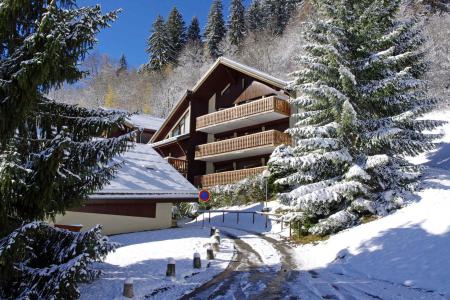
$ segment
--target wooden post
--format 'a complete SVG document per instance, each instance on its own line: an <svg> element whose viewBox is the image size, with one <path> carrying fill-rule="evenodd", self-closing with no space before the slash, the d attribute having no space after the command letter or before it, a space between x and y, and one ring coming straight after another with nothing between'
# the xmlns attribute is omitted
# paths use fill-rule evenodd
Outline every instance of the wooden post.
<svg viewBox="0 0 450 300"><path fill-rule="evenodd" d="M211 246L209 246L207 250L207 259L209 260L213 260L214 258L214 254L213 250Z"/></svg>
<svg viewBox="0 0 450 300"><path fill-rule="evenodd" d="M289 224L289 236L291 239L292 235L292 221L290 221Z"/></svg>
<svg viewBox="0 0 450 300"><path fill-rule="evenodd" d="M216 232L216 228L215 227L211 227L210 230L210 236L213 236Z"/></svg>
<svg viewBox="0 0 450 300"><path fill-rule="evenodd" d="M175 260L173 258L169 258L168 261L166 275L167 276L175 277L176 276L175 267Z"/></svg>
<svg viewBox="0 0 450 300"><path fill-rule="evenodd" d="M216 234L214 234L213 239L214 237L214 241L217 241L220 245L221 240L220 242L220 234L219 236L216 232Z"/></svg>
<svg viewBox="0 0 450 300"><path fill-rule="evenodd" d="M202 228L204 228L204 225L205 217L204 213L201 214L203 215L202 222Z"/></svg>
<svg viewBox="0 0 450 300"><path fill-rule="evenodd" d="M212 244L212 248L215 252L219 252L220 251L219 244L217 241L214 241Z"/></svg>
<svg viewBox="0 0 450 300"><path fill-rule="evenodd" d="M132 298L134 297L133 284L133 279L131 278L127 278L124 283L123 294L124 297L128 298Z"/></svg>
<svg viewBox="0 0 450 300"><path fill-rule="evenodd" d="M211 212L209 212L209 220L208 220L210 224L211 222Z"/></svg>
<svg viewBox="0 0 450 300"><path fill-rule="evenodd" d="M239 212L237 212L237 224L239 224Z"/></svg>
<svg viewBox="0 0 450 300"><path fill-rule="evenodd" d="M201 261L200 254L197 252L195 252L193 258L193 268L196 269L201 269Z"/></svg>
<svg viewBox="0 0 450 300"><path fill-rule="evenodd" d="M223 212L222 220L223 224L225 220L225 212Z"/></svg>
<svg viewBox="0 0 450 300"><path fill-rule="evenodd" d="M253 219L252 221L254 225L255 222L255 213L252 214Z"/></svg>
<svg viewBox="0 0 450 300"><path fill-rule="evenodd" d="M268 216L266 213L265 218L266 216L265 223L265 228L269 227L268 226Z"/></svg>

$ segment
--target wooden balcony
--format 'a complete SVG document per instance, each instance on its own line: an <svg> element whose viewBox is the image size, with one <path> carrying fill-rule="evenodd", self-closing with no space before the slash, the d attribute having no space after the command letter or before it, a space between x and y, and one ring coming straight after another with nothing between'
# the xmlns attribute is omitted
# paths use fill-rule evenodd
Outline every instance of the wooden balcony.
<svg viewBox="0 0 450 300"><path fill-rule="evenodd" d="M196 130L208 133L218 133L269 122L285 118L290 116L290 106L288 102L277 97L272 96L241 105L219 111L202 116L196 118Z"/></svg>
<svg viewBox="0 0 450 300"><path fill-rule="evenodd" d="M206 144L198 146L197 147L195 155L195 159L205 161L210 161L215 162L248 157L260 155L269 154L278 146L282 144L291 144L291 138L288 134L275 130L270 130L262 132L230 139Z"/></svg>
<svg viewBox="0 0 450 300"><path fill-rule="evenodd" d="M237 182L249 177L257 175L262 173L266 168L265 166L260 167L231 171L216 173L207 175L199 176L195 178L195 186L208 187L218 185L223 185Z"/></svg>
<svg viewBox="0 0 450 300"><path fill-rule="evenodd" d="M187 160L175 158L173 157L166 157L165 159L180 173L185 176L187 175L188 171L188 164Z"/></svg>

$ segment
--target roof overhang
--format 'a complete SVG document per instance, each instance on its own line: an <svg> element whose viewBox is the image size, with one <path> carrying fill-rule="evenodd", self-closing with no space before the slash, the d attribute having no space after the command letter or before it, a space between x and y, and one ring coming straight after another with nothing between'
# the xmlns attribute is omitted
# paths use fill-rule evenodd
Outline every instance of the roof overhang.
<svg viewBox="0 0 450 300"><path fill-rule="evenodd" d="M266 83L270 84L279 88L283 89L287 86L287 82L284 81L268 74L255 69L240 63L234 61L225 57L219 57L215 62L193 87L192 91L196 92L203 83L219 65L224 65L230 68L252 77Z"/></svg>

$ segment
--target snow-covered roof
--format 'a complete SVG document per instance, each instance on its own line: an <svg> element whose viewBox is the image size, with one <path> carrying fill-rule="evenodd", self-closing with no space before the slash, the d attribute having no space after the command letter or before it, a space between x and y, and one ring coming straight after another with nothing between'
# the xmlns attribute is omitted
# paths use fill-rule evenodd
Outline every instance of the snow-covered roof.
<svg viewBox="0 0 450 300"><path fill-rule="evenodd" d="M164 121L164 119L145 114L134 114L128 118L130 124L134 127L142 129L146 129L156 131L161 127Z"/></svg>
<svg viewBox="0 0 450 300"><path fill-rule="evenodd" d="M100 191L96 192L89 199L178 199L184 199L197 198L197 189L153 149L151 145L145 144L135 144L134 148L130 149L122 155L115 158L114 163L124 163L113 180Z"/></svg>
<svg viewBox="0 0 450 300"><path fill-rule="evenodd" d="M168 144L181 140L190 136L190 134L188 133L186 134L180 135L172 137L162 140L158 142L153 143L149 144L153 147L159 147L159 146Z"/></svg>

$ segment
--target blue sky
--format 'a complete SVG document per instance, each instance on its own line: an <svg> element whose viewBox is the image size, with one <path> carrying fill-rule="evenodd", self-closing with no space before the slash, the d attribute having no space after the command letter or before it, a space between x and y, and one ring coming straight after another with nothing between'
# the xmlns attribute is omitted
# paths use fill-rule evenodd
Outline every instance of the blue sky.
<svg viewBox="0 0 450 300"><path fill-rule="evenodd" d="M111 28L104 29L98 36L99 43L96 48L100 53L105 53L117 59L124 53L130 66L138 67L141 64L146 62L148 57L145 51L146 45L146 41L150 33L151 25L159 13L166 19L171 9L176 6L183 15L187 27L194 15L199 18L203 31L212 0L77 0L78 6L88 6L100 4L104 12L120 8L124 9L123 10L117 21L113 23ZM228 16L230 0L223 0L224 8L224 16ZM244 0L247 5L251 0Z"/></svg>

